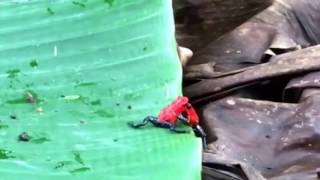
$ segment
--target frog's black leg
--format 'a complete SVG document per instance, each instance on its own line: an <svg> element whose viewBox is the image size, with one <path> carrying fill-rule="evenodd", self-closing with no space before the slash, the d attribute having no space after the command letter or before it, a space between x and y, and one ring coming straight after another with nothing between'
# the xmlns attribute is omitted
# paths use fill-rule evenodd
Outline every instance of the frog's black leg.
<svg viewBox="0 0 320 180"><path fill-rule="evenodd" d="M171 125L170 123L164 122L155 121L151 123L156 127L170 129Z"/></svg>
<svg viewBox="0 0 320 180"><path fill-rule="evenodd" d="M163 121L159 121L157 117L156 119L150 120L148 121L150 122L156 127L169 129L170 130L177 133L183 133L187 132L185 130L181 130L177 129L175 124L172 124L168 122Z"/></svg>
<svg viewBox="0 0 320 180"><path fill-rule="evenodd" d="M192 127L194 131L196 136L201 138L202 139L203 147L205 150L207 146L206 139L206 134L200 125L197 125Z"/></svg>
<svg viewBox="0 0 320 180"><path fill-rule="evenodd" d="M184 115L180 115L179 114L178 119L182 122L184 123L182 124L189 125L188 123L188 119L183 116Z"/></svg>
<svg viewBox="0 0 320 180"><path fill-rule="evenodd" d="M157 122L158 118L153 116L148 116L142 121L144 122L140 123L128 122L128 125L131 127L135 128L139 128L146 125L150 122L153 124L155 124Z"/></svg>
<svg viewBox="0 0 320 180"><path fill-rule="evenodd" d="M174 124L175 125L171 125L170 130L171 131L177 133L182 133L180 134L184 133L188 133L190 131L182 129L178 129L176 125Z"/></svg>
<svg viewBox="0 0 320 180"><path fill-rule="evenodd" d="M135 128L139 128L144 126L148 124L148 123L152 123L155 127L164 128L168 129L173 132L178 133L188 133L189 131L181 129L178 129L175 124L173 124L166 122L161 122L157 117L151 116L149 116L145 118L142 123L127 122L129 123L127 124L131 127Z"/></svg>

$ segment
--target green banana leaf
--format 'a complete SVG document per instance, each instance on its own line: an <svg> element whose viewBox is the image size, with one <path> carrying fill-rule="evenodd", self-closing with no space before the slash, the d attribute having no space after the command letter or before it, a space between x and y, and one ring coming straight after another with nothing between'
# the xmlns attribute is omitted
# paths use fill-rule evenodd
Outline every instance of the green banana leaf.
<svg viewBox="0 0 320 180"><path fill-rule="evenodd" d="M0 104L0 180L48 180L52 179L67 180L86 179L99 180L156 179L163 180L176 179L187 180L200 179L201 165L201 141L192 134L175 134L168 131L150 126L137 130L127 127L127 121L142 121L145 116L158 114L159 110L181 94L181 69L176 51L172 8L170 0L5 0L0 0Z"/></svg>

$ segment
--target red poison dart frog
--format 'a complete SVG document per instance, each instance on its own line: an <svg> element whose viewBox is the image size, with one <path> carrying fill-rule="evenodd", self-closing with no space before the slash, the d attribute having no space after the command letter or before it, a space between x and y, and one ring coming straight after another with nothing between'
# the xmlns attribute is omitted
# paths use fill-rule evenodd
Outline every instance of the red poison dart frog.
<svg viewBox="0 0 320 180"><path fill-rule="evenodd" d="M195 110L189 102L189 99L186 97L180 96L169 105L162 109L157 117L152 116L148 116L140 123L129 122L128 125L131 127L135 128L139 128L148 124L149 122L155 126L155 127L166 128L173 132L178 133L186 133L189 131L182 129L178 129L177 127L178 121L179 121L191 127L194 131L196 136L201 137L203 141L203 145L205 146L206 144L206 140L205 142L206 135L204 131L199 124L199 118Z"/></svg>

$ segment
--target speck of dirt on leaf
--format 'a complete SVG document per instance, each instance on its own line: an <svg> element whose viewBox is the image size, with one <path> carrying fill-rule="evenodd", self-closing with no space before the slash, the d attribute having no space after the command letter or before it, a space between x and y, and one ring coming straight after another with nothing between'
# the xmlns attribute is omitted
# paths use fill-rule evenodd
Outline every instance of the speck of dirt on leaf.
<svg viewBox="0 0 320 180"><path fill-rule="evenodd" d="M12 152L4 149L0 149L0 159L7 159L16 158L14 156L10 155Z"/></svg>
<svg viewBox="0 0 320 180"><path fill-rule="evenodd" d="M76 1L72 1L73 4L80 7L85 8L86 6L84 3Z"/></svg>
<svg viewBox="0 0 320 180"><path fill-rule="evenodd" d="M18 137L18 141L27 142L30 140L30 136L25 132L22 132Z"/></svg>
<svg viewBox="0 0 320 180"><path fill-rule="evenodd" d="M49 7L48 6L47 11L50 15L54 15L56 13Z"/></svg>
<svg viewBox="0 0 320 180"><path fill-rule="evenodd" d="M56 167L55 165L54 169L59 169L64 167L68 165L71 165L72 163L72 161L59 161L61 162L57 162Z"/></svg>
<svg viewBox="0 0 320 180"><path fill-rule="evenodd" d="M7 73L7 77L12 79L17 77L17 76L20 72L20 70L18 69L11 69L13 70L9 70L5 73Z"/></svg>
<svg viewBox="0 0 320 180"><path fill-rule="evenodd" d="M64 167L65 163L64 165L64 162L58 162L56 166L55 165L54 169L59 169L63 167Z"/></svg>
<svg viewBox="0 0 320 180"><path fill-rule="evenodd" d="M75 161L82 165L84 165L84 162L81 156L80 152L73 152L74 158Z"/></svg>
<svg viewBox="0 0 320 180"><path fill-rule="evenodd" d="M10 116L10 118L15 120L16 118L17 120L17 115L15 113L11 113Z"/></svg>
<svg viewBox="0 0 320 180"><path fill-rule="evenodd" d="M29 63L30 67L34 68L38 67L38 63L37 60L33 60Z"/></svg>

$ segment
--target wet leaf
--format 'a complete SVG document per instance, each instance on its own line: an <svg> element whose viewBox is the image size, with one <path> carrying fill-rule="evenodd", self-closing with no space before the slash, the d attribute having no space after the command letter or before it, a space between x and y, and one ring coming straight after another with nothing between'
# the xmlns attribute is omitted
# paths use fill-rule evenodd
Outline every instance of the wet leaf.
<svg viewBox="0 0 320 180"><path fill-rule="evenodd" d="M0 29L0 78L2 101L1 114L8 117L13 111L19 115L16 121L10 120L9 130L16 133L15 137L1 136L0 147L8 146L28 163L28 167L34 167L37 171L30 171L9 159L6 163L0 164L1 177L10 177L10 179L35 179L39 180L56 179L66 180L73 179L66 171L77 175L78 179L119 179L119 175L137 180L154 178L155 180L172 179L180 179L189 180L200 179L201 169L201 140L190 134L174 134L167 131L149 126L140 131L127 126L127 121L140 121L146 116L156 114L166 105L181 94L182 72L178 57L174 32L173 11L170 0L70 0L19 0L15 1L5 0L0 2L0 24L4 27ZM44 132L51 136L31 134L32 138L29 142L10 143L23 131L30 132ZM27 102L24 92L31 90L37 93L37 104L21 104ZM74 164L59 168L63 165L55 163L62 160L71 160ZM38 67L30 67L31 60L37 60ZM45 112L39 113L35 110L40 106ZM164 86L169 90L165 95ZM79 153L70 155L70 151ZM127 109L130 104L131 110Z"/></svg>

